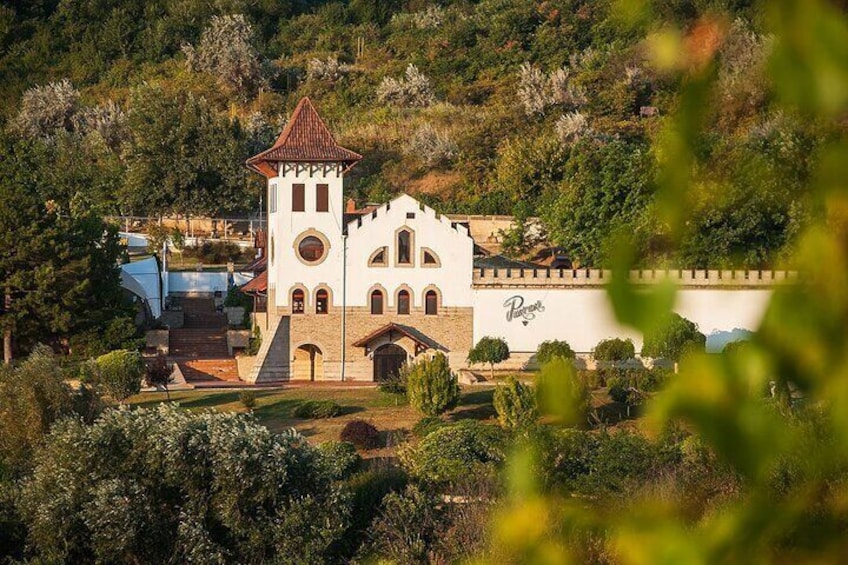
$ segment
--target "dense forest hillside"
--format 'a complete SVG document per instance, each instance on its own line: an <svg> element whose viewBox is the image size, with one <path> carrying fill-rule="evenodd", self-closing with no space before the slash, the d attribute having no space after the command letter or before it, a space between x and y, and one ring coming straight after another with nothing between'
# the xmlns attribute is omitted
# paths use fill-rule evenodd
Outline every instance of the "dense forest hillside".
<svg viewBox="0 0 848 565"><path fill-rule="evenodd" d="M709 134L702 137L690 222L681 248L669 249L664 225L652 211L659 155L655 148L665 121L679 104L680 77L658 70L646 54L657 23L624 22L626 4L612 0L349 1L341 2L266 0L39 0L0 7L0 103L6 152L40 174L37 189L60 206L93 207L105 213L159 214L163 213L220 214L256 210L263 180L243 169L244 159L269 145L300 97L310 96L342 144L366 156L352 174L351 195L359 201L384 201L403 190L444 212L499 213L541 217L546 243L563 246L578 265L607 264L607 236L625 229L636 242L644 265L772 267L786 263L785 249L814 211L804 191L809 159L832 126L774 110L765 68L773 40L747 0L654 0L652 22L670 21L692 31L688 39L719 50ZM512 233L507 248L517 255L534 244L525 233ZM705 16L716 24L699 37L698 26Z"/></svg>

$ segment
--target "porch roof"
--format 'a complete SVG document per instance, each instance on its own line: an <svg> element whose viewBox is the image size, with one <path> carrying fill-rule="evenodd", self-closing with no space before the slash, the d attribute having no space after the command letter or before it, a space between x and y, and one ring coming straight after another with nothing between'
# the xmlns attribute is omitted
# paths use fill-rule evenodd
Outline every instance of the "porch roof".
<svg viewBox="0 0 848 565"><path fill-rule="evenodd" d="M381 337L388 334L390 341L393 340L393 333L400 337L406 337L412 340L416 346L416 351L422 351L430 348L439 349L438 345L416 329L406 326L398 324L392 322L381 327L352 344L356 347L363 347L367 348L372 342Z"/></svg>

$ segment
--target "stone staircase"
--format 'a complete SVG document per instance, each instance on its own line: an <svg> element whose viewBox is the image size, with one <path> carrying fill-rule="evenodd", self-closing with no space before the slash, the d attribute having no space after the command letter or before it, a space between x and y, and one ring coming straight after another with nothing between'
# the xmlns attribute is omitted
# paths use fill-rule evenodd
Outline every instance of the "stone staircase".
<svg viewBox="0 0 848 565"><path fill-rule="evenodd" d="M185 327L170 330L169 359L179 365L187 383L224 383L239 382L237 362L228 352L226 338L226 316L216 311L212 299L184 299Z"/></svg>
<svg viewBox="0 0 848 565"><path fill-rule="evenodd" d="M289 344L290 320L289 316L283 316L274 321L265 333L258 353L256 362L254 366L246 380L252 383L264 383L290 380L290 357Z"/></svg>

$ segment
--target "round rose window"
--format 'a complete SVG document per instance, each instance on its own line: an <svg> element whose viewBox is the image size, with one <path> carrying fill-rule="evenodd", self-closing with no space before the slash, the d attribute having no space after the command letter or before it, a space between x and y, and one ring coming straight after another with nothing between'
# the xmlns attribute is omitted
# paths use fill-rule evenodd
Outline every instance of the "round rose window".
<svg viewBox="0 0 848 565"><path fill-rule="evenodd" d="M298 246L298 251L301 258L307 262L314 262L319 261L323 257L325 249L323 242L318 237L312 236L307 236L301 240Z"/></svg>

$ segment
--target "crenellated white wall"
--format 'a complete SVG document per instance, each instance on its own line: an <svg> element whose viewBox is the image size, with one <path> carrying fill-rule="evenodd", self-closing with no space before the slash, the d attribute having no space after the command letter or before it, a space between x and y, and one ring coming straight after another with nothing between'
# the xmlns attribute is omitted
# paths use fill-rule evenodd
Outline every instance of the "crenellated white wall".
<svg viewBox="0 0 848 565"><path fill-rule="evenodd" d="M468 307L472 301L472 283L473 242L464 226L454 226L446 216L438 216L434 210L421 204L409 195L401 195L371 214L367 214L348 224L347 261L348 278L347 287L347 306L368 306L372 285L379 284L387 291L388 308L395 309L395 296L401 285L411 287L414 307L422 307L425 290L431 286L437 287L441 294L441 305L447 307ZM414 233L412 254L413 266L397 266L396 261L396 232L405 226ZM388 263L386 267L368 267L368 261L375 250L387 246ZM422 246L434 251L440 262L440 267L422 266Z"/></svg>
<svg viewBox="0 0 848 565"><path fill-rule="evenodd" d="M485 336L503 337L514 352L534 352L544 340L566 340L577 353L588 353L602 340L610 337L631 338L640 350L643 336L630 329L623 327L616 321L605 290L601 288L553 288L544 289L524 288L475 288L473 295L474 319L474 342ZM698 325L701 332L708 336L707 349L713 351L720 350L726 342L736 339L745 332L739 330L753 331L757 328L765 312L772 290L747 288L735 289L686 288L678 290L675 311ZM540 303L543 309L527 312L528 320L521 316L508 321L505 302L512 297L520 297L525 307Z"/></svg>

